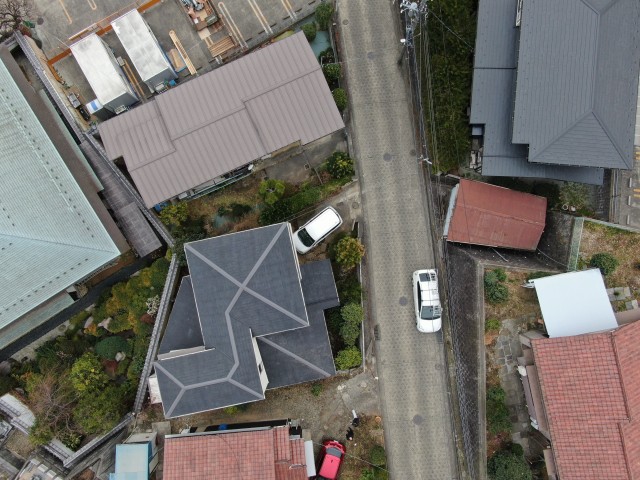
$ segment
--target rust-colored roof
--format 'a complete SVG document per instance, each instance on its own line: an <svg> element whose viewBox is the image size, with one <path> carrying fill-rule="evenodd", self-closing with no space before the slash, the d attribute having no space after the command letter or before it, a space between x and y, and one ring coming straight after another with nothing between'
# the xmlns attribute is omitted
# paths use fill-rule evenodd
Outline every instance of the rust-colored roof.
<svg viewBox="0 0 640 480"><path fill-rule="evenodd" d="M447 234L447 241L526 250L535 250L542 234L545 224L547 202L546 198L476 181L461 179Z"/></svg>
<svg viewBox="0 0 640 480"><path fill-rule="evenodd" d="M167 480L242 480L246 479L259 480L307 480L304 449L304 440L300 438L290 440L288 427L276 427L268 430L223 433L204 435L188 435L180 437L165 438L163 478Z"/></svg>
<svg viewBox="0 0 640 480"><path fill-rule="evenodd" d="M636 419L640 411L640 322L635 322L610 332L546 339L535 339L532 343L546 410L554 455L559 476L562 480L587 480L592 479L627 480L640 478L640 426Z"/></svg>

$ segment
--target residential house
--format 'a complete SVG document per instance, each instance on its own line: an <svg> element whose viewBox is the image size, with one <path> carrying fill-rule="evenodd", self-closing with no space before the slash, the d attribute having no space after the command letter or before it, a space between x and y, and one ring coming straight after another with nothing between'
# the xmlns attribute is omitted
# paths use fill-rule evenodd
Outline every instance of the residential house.
<svg viewBox="0 0 640 480"><path fill-rule="evenodd" d="M450 242L526 250L536 250L545 226L547 200L543 197L520 192L489 184L465 179L461 180L452 190L444 228L444 237Z"/></svg>
<svg viewBox="0 0 640 480"><path fill-rule="evenodd" d="M288 422L274 422L275 426L262 426L251 428L224 430L192 434L171 435L165 436L163 471L163 479L168 480L182 480L186 478L193 480L241 480L250 479L273 480L304 480L315 475L315 471L312 441L303 439L303 432L300 427Z"/></svg>
<svg viewBox="0 0 640 480"><path fill-rule="evenodd" d="M0 203L0 259L5 273L0 281L0 349L4 348L74 302L76 295L76 285L115 261L129 246L99 196L102 186L42 91L38 92L30 85L9 50L3 46L0 50L0 116L2 123L0 130L0 175L2 179Z"/></svg>
<svg viewBox="0 0 640 480"><path fill-rule="evenodd" d="M306 144L345 128L319 64L303 33L299 32L169 90L142 105L101 124L99 130L108 158L115 161L121 158L148 208L174 198L185 198L213 190L249 173L255 161L292 147Z"/></svg>
<svg viewBox="0 0 640 480"><path fill-rule="evenodd" d="M189 275L182 279L158 352L154 376L149 380L152 397L160 397L166 418L170 418L264 399L264 390L326 378L336 373L323 310L340 305L330 263L326 260L300 265L292 241L292 230L288 222L184 244Z"/></svg>
<svg viewBox="0 0 640 480"><path fill-rule="evenodd" d="M637 136L636 115L640 66L640 4L637 0L480 0L479 5L470 119L477 167L487 176L547 178L602 185L604 169L632 169L634 164L634 134Z"/></svg>

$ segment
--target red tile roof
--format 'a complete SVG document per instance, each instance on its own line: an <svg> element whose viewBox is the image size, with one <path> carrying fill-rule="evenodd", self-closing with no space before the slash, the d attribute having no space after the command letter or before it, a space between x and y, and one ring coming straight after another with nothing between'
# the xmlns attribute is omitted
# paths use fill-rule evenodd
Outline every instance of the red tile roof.
<svg viewBox="0 0 640 480"><path fill-rule="evenodd" d="M591 479L624 480L640 478L640 423L637 418L640 413L640 322L635 322L610 332L546 339L531 340L546 409L554 454L559 477L563 480L587 480Z"/></svg>
<svg viewBox="0 0 640 480"><path fill-rule="evenodd" d="M447 236L447 241L527 250L535 250L545 227L546 210L547 202L546 198L524 193L485 183L461 179L459 185L457 197L449 225Z"/></svg>
<svg viewBox="0 0 640 480"><path fill-rule="evenodd" d="M182 480L187 478L191 480L242 480L246 479L259 480L307 480L303 439L290 439L288 427L276 427L268 430L175 437L165 439L163 477L167 480Z"/></svg>

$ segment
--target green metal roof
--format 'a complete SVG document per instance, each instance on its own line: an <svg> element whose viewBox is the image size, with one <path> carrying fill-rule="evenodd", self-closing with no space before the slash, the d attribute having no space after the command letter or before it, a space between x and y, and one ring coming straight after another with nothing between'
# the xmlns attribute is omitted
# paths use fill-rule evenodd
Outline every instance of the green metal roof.
<svg viewBox="0 0 640 480"><path fill-rule="evenodd" d="M120 252L61 157L4 63L0 62L0 177L2 181L0 189L0 292L0 329L119 256Z"/></svg>

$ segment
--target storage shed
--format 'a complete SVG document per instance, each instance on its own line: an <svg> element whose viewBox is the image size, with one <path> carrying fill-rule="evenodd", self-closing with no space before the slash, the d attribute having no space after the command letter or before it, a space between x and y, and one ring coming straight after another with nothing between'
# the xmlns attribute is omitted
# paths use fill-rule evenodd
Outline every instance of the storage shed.
<svg viewBox="0 0 640 480"><path fill-rule="evenodd" d="M176 79L177 75L158 41L146 21L138 11L134 9L113 21L111 25L136 69L141 79L149 88L153 92L165 91L167 82Z"/></svg>
<svg viewBox="0 0 640 480"><path fill-rule="evenodd" d="M101 105L106 109L116 114L120 113L139 101L137 96L123 72L109 46L96 34L92 34L71 45L71 51Z"/></svg>

